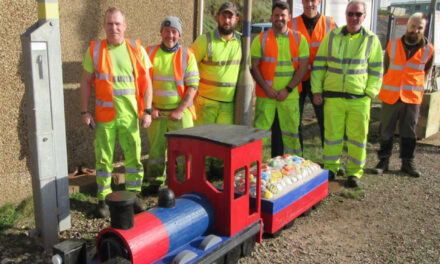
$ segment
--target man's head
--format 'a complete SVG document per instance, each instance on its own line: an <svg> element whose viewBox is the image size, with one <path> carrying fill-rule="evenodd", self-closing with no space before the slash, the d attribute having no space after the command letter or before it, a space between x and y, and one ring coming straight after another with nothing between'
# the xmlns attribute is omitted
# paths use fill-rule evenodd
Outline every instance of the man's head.
<svg viewBox="0 0 440 264"><path fill-rule="evenodd" d="M407 23L407 30L404 39L407 44L413 45L419 43L422 39L424 35L425 29L426 29L427 19L423 14L419 12L412 15L411 15Z"/></svg>
<svg viewBox="0 0 440 264"><path fill-rule="evenodd" d="M321 3L321 0L302 0L303 9L303 13L308 17L310 18L314 18L318 13L318 9Z"/></svg>
<svg viewBox="0 0 440 264"><path fill-rule="evenodd" d="M181 36L182 30L182 25L181 21L178 17L170 16L162 20L160 32L161 33L162 41L166 47L171 49L172 48L176 46Z"/></svg>
<svg viewBox="0 0 440 264"><path fill-rule="evenodd" d="M361 1L354 0L349 2L346 9L346 14L347 28L348 32L353 34L359 31L361 28L366 15L366 6L365 2Z"/></svg>
<svg viewBox="0 0 440 264"><path fill-rule="evenodd" d="M272 13L271 18L272 26L275 32L280 33L284 33L287 29L287 23L291 20L291 16L289 12L289 5L287 2L277 1L273 4L272 9Z"/></svg>
<svg viewBox="0 0 440 264"><path fill-rule="evenodd" d="M216 17L218 25L218 29L221 35L228 35L233 33L237 24L239 20L237 8L235 4L231 2L224 2L220 7L217 13Z"/></svg>
<svg viewBox="0 0 440 264"><path fill-rule="evenodd" d="M104 24L104 29L106 33L106 37L108 42L112 45L116 46L122 44L124 40L124 33L126 29L126 24L124 15L120 9L115 7L113 7L108 9L105 13Z"/></svg>

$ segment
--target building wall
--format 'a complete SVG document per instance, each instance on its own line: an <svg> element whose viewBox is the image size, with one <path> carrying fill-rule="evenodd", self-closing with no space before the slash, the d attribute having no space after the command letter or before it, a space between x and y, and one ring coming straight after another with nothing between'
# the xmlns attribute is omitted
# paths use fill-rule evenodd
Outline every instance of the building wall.
<svg viewBox="0 0 440 264"><path fill-rule="evenodd" d="M172 15L180 17L183 23L183 30L182 43L189 46L193 41L196 1L170 0L161 1L145 0L102 0L98 1L82 0L59 0L64 96L67 144L68 169L71 173L80 165L90 168L94 168L93 132L81 124L79 105L79 82L82 71L81 63L90 41L106 37L102 28L103 16L106 9L112 6L117 6L124 11L127 22L126 37L140 39L144 45L156 44L160 42L159 30L161 21L167 16ZM0 44L0 60L2 64L0 68L0 81L2 92L0 99L0 127L2 132L0 138L0 206L9 202L17 202L32 194L31 183L31 178L28 167L30 162L29 155L26 100L24 95L25 87L24 61L22 51L20 36L32 25L38 21L37 12L37 0L2 0L0 4L0 34L4 40ZM146 131L142 131L143 154L148 153L148 148ZM124 159L118 146L115 156L115 161L119 162Z"/></svg>

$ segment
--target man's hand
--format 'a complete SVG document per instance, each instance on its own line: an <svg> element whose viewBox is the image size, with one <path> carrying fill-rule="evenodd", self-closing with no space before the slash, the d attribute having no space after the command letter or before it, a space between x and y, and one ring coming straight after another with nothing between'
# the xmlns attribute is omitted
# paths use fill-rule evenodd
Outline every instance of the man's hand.
<svg viewBox="0 0 440 264"><path fill-rule="evenodd" d="M88 111L87 113L83 114L81 114L81 119L83 124L90 127L94 128L95 127L95 123L92 116Z"/></svg>
<svg viewBox="0 0 440 264"><path fill-rule="evenodd" d="M288 97L289 93L287 90L288 89L283 89L279 91L278 92L277 98L276 96L277 101L281 101L280 102L285 100Z"/></svg>
<svg viewBox="0 0 440 264"><path fill-rule="evenodd" d="M178 108L179 109L176 109L169 114L169 119L174 120L172 121L177 121L182 119L183 115L183 111Z"/></svg>
<svg viewBox="0 0 440 264"><path fill-rule="evenodd" d="M322 93L317 93L313 94L313 103L316 105L320 105L324 102L323 101Z"/></svg>
<svg viewBox="0 0 440 264"><path fill-rule="evenodd" d="M265 91L267 97L272 99L276 99L278 95L278 92L274 90L275 89L269 87L269 89L268 87Z"/></svg>
<svg viewBox="0 0 440 264"><path fill-rule="evenodd" d="M152 115L152 119L157 119L161 117L162 116L161 112L157 109L153 108L153 111L151 117Z"/></svg>
<svg viewBox="0 0 440 264"><path fill-rule="evenodd" d="M144 114L141 121L141 126L144 128L148 128L150 125L152 121L152 116L148 114Z"/></svg>

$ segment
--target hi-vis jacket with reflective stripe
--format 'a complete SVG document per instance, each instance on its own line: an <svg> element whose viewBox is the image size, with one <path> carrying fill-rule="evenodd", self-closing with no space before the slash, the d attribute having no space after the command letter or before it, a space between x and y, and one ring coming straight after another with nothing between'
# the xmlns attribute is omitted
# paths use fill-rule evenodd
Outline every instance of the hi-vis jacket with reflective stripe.
<svg viewBox="0 0 440 264"><path fill-rule="evenodd" d="M192 50L190 48L179 46L178 51L174 52L173 59L173 67L174 77L167 76L161 75L153 75L154 61L156 54L160 47L160 45L154 46L148 46L146 50L149 56L153 66L150 70L150 74L153 80L156 80L168 82L175 82L178 91L155 91L153 96L161 92L164 98L169 97L180 96L183 100L186 90L185 79L183 78L197 75L199 75L198 71L189 73L186 72L190 58L193 54ZM196 118L196 114L195 109L193 104L187 108L192 114L194 121Z"/></svg>
<svg viewBox="0 0 440 264"><path fill-rule="evenodd" d="M321 42L329 31L334 29L336 25L332 17L325 16L321 14L316 24L311 37L305 25L301 15L293 19L288 23L288 27L294 31L298 31L302 33L306 38L309 45L309 50L310 54L309 61L309 66L308 71L303 80L307 80L310 78L311 70L314 61L319 48Z"/></svg>
<svg viewBox="0 0 440 264"><path fill-rule="evenodd" d="M262 56L259 67L263 78L270 87L273 87L273 82L276 74L276 68L277 64L286 62L278 62L278 47L274 31L272 29L260 33L260 40L262 52ZM300 32L294 32L288 28L289 44L291 57L291 61L287 62L292 64L296 72L298 68L299 64L299 47L302 35ZM259 97L267 97L263 89L257 82L256 87L256 95ZM298 86L298 93L300 93L302 88L301 83Z"/></svg>
<svg viewBox="0 0 440 264"><path fill-rule="evenodd" d="M217 29L200 36L192 46L198 63L200 75L200 82L198 91L201 96L211 99L224 102L232 102L234 98L242 54L241 45L241 38L235 31L233 38L228 41L223 40ZM203 54L200 53L206 50Z"/></svg>
<svg viewBox="0 0 440 264"><path fill-rule="evenodd" d="M133 68L133 76L113 76L112 64L106 40L97 41L92 41L89 48L94 67L94 82L96 99L95 108L95 114L97 122L107 122L111 121L115 118L116 114L113 95L118 95L135 94L137 99L138 115L139 119L142 118L144 107L144 97L147 85L145 61L141 58L141 45L139 40L126 39L125 41ZM135 89L118 90L113 90L113 82L134 82L135 86Z"/></svg>
<svg viewBox="0 0 440 264"><path fill-rule="evenodd" d="M406 54L400 37L399 39L390 41L387 47L387 53L389 54L390 62L387 72L384 77L382 87L379 94L378 99L388 104L393 104L399 100L399 97L404 103L415 104L421 104L423 97L425 82L425 66L431 57L433 52L433 47L431 43L421 48L407 61Z"/></svg>
<svg viewBox="0 0 440 264"><path fill-rule="evenodd" d="M321 44L314 62L311 77L312 93L321 93L326 91L337 92L359 95L367 95L373 99L379 92L382 80L383 70L382 59L383 61L381 46L379 40L375 34L363 27L359 33L353 35L347 32L346 33L346 26L333 30L325 37Z"/></svg>

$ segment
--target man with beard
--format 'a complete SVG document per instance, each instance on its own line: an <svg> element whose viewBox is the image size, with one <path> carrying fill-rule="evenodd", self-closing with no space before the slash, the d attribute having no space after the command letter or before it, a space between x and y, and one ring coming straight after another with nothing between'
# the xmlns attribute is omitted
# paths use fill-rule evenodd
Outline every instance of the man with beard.
<svg viewBox="0 0 440 264"><path fill-rule="evenodd" d="M383 102L380 119L381 123L380 128L380 148L378 152L378 156L380 160L376 167L375 172L379 174L388 171L389 165L389 159L392 153L393 137L397 121L399 121L400 151L401 165L401 171L408 174L413 177L421 177L421 172L415 167L414 160L414 155L416 144L416 128L420 107L422 101L426 78L432 67L433 57L433 46L424 36L427 20L422 13L415 13L408 20L406 33L401 38L389 41L384 60L384 64L385 74L380 92L378 98Z"/></svg>
<svg viewBox="0 0 440 264"><path fill-rule="evenodd" d="M300 119L299 136L302 150L303 148L303 143L302 126L301 122L306 98L308 97L312 103L320 130L321 143L323 147L324 141L323 106L319 105L313 104L313 95L311 91L310 79L311 69L320 44L328 32L336 27L335 23L332 17L327 17L321 14L319 14L318 9L321 3L321 0L302 0L303 10L303 14L293 19L288 25L291 30L301 32L306 38L309 45L309 49L310 55L309 60L308 71L302 82L302 91L300 91L299 105L300 113Z"/></svg>
<svg viewBox="0 0 440 264"><path fill-rule="evenodd" d="M346 168L347 182L347 187L353 188L360 186L360 180L366 160L366 150L371 100L378 94L382 80L382 50L378 37L372 32L361 26L366 16L365 2L355 0L349 2L346 9L346 17L347 25L331 31L321 43L314 62L311 78L312 90L315 104L321 105L324 97L324 135L325 139L323 152L324 168L329 170L329 180L333 180L341 165L341 159L345 134L347 139L347 150L349 158Z"/></svg>
<svg viewBox="0 0 440 264"><path fill-rule="evenodd" d="M256 82L256 101L254 126L258 128L272 131L271 152L272 157L283 155L285 152L300 155L302 154L298 133L299 121L299 108L298 101L299 97L298 86L305 75L307 71L309 52L308 44L306 38L299 32L294 32L288 28L287 24L291 18L289 11L289 6L287 2L276 1L273 5L271 19L272 27L269 31L261 32L259 36L254 39L251 48L252 65L251 72Z"/></svg>
<svg viewBox="0 0 440 264"><path fill-rule="evenodd" d="M143 183L143 195L157 193L160 186L165 185L165 163L167 142L165 135L166 132L173 131L193 126L193 121L196 117L193 105L193 99L196 93L199 82L199 75L195 58L191 49L183 46L179 42L182 32L181 20L173 16L168 16L161 24L160 32L162 40L161 44L147 47L147 52L154 67L150 71L153 82L153 94L152 121L151 125L148 129L148 137L150 141L150 151L147 166L147 176Z"/></svg>
<svg viewBox="0 0 440 264"><path fill-rule="evenodd" d="M196 125L213 123L234 124L234 98L242 54L241 49L241 39L235 30L236 25L239 20L236 4L229 2L224 2L219 9L216 18L218 25L217 29L199 36L195 41L192 46L197 61L200 74L200 82L198 91L198 95L195 101L197 116Z"/></svg>
<svg viewBox="0 0 440 264"><path fill-rule="evenodd" d="M83 71L80 88L80 106L82 123L88 127L95 127L95 142L94 140L96 164L97 197L99 201L96 215L101 218L109 216L109 209L105 202L105 197L112 192L111 186L113 166L113 158L116 136L124 153L125 163L125 189L136 193L140 193L144 170L141 161L141 144L138 117L142 120L141 125L146 128L151 124L151 116L147 111L151 110L152 92L150 76L148 70L152 66L144 49L138 41L125 39L124 34L126 27L125 17L120 9L112 7L105 12L104 27L106 39L99 41L92 41L83 61ZM88 110L89 101L93 84L95 88L95 120ZM139 212L147 208L138 198L135 204L135 211Z"/></svg>

